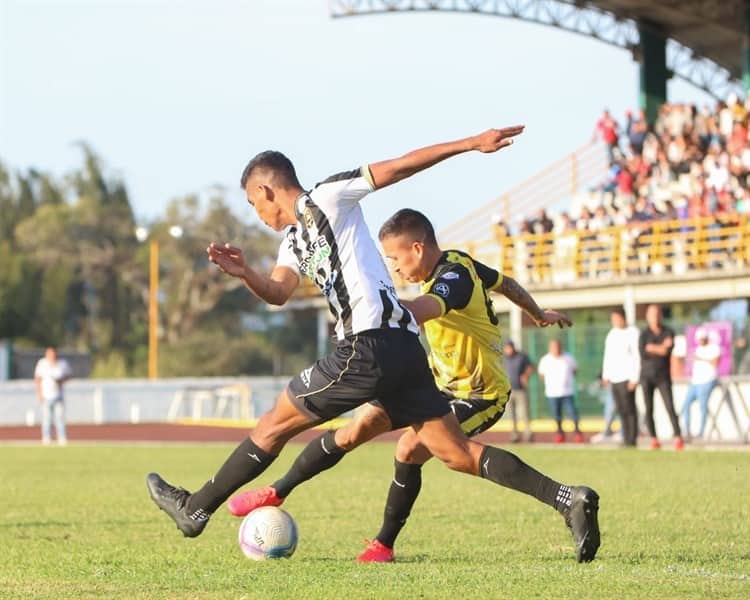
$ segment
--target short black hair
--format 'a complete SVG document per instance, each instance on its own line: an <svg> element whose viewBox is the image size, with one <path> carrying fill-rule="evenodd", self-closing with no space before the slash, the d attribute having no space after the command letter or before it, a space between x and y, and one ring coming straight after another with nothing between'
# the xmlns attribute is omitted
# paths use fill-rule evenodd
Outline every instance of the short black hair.
<svg viewBox="0 0 750 600"><path fill-rule="evenodd" d="M379 231L379 239L382 240L387 237L409 233L417 238L421 238L423 242L428 242L437 245L437 242L433 226L426 216L420 212L413 209L406 208L398 211L387 220L381 227Z"/></svg>
<svg viewBox="0 0 750 600"><path fill-rule="evenodd" d="M611 309L611 314L617 314L623 317L624 318L627 316L623 307L618 306Z"/></svg>
<svg viewBox="0 0 750 600"><path fill-rule="evenodd" d="M280 187L301 187L292 162L281 152L268 150L260 153L251 159L243 171L240 183L244 191L248 180L255 171L264 171L270 173L274 183Z"/></svg>

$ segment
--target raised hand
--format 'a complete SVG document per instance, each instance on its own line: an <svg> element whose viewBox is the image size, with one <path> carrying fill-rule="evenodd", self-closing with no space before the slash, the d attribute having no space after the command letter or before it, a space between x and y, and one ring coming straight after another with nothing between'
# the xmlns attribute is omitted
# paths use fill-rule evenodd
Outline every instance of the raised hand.
<svg viewBox="0 0 750 600"><path fill-rule="evenodd" d="M247 264L242 250L233 246L229 243L219 244L212 242L207 249L209 260L214 263L224 272L235 277L241 277L246 274Z"/></svg>
<svg viewBox="0 0 750 600"><path fill-rule="evenodd" d="M484 153L490 153L495 152L513 143L513 138L521 134L524 131L525 125L519 125L498 129L490 129L474 137L474 149Z"/></svg>
<svg viewBox="0 0 750 600"><path fill-rule="evenodd" d="M571 327L573 324L572 320L564 313L548 309L543 311L541 317L536 322L537 326L542 327L547 327L556 324L562 329L566 327L566 326Z"/></svg>

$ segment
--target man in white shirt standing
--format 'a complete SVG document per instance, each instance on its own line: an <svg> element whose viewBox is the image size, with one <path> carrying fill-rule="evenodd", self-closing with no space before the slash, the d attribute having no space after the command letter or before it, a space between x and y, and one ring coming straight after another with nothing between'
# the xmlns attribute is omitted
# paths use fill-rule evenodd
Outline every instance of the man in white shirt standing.
<svg viewBox="0 0 750 600"><path fill-rule="evenodd" d="M577 368L577 364L574 358L568 353L563 353L559 340L554 339L549 342L547 354L543 356L539 363L538 370L538 375L543 379L545 387L545 395L557 425L557 432L554 439L556 443L563 443L565 438L562 426L562 408L565 404L568 413L574 423L574 439L577 444L583 442L583 437L579 427L579 418L574 399L575 375Z"/></svg>
<svg viewBox="0 0 750 600"><path fill-rule="evenodd" d="M692 403L696 400L700 402L701 417L699 437L703 437L707 418L708 401L718 379L718 367L721 351L718 345L710 340L709 334L706 329L700 328L695 332L695 338L698 345L694 350L691 381L687 393L683 410L686 435L689 439L691 435L690 424L690 410Z"/></svg>
<svg viewBox="0 0 750 600"><path fill-rule="evenodd" d="M627 325L625 313L621 306L612 310L610 315L612 327L605 340L602 374L602 384L606 386L611 385L617 408L621 418L623 439L623 445L635 447L637 438L637 411L635 403L635 390L639 381L640 373L639 330L635 327Z"/></svg>
<svg viewBox="0 0 750 600"><path fill-rule="evenodd" d="M37 394L42 410L42 442L45 446L51 443L51 423L54 418L56 433L58 444L62 446L67 444L65 421L63 390L64 383L71 378L72 374L69 364L66 360L58 358L57 351L53 346L46 349L45 356L37 362L34 375Z"/></svg>

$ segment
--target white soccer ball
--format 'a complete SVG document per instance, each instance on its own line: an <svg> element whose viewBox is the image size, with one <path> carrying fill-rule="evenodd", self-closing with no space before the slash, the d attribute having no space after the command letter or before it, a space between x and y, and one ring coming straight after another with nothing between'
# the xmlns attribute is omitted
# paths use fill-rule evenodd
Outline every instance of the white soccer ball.
<svg viewBox="0 0 750 600"><path fill-rule="evenodd" d="M297 544L298 534L296 523L289 513L277 507L261 507L249 513L244 519L239 529L239 544L245 556L253 560L263 560L271 558L288 558L294 553Z"/></svg>

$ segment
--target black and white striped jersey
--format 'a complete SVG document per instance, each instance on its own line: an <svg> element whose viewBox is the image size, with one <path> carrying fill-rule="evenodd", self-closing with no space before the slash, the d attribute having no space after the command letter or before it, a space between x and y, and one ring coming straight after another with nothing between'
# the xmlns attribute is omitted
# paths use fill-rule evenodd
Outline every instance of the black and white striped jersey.
<svg viewBox="0 0 750 600"><path fill-rule="evenodd" d="M366 224L359 201L374 189L369 167L336 174L316 185L312 191L300 194L295 203L297 224L288 229L280 246L277 264L289 267L297 273L307 275L324 294L336 322L335 329L338 339L370 329L387 328L403 328L418 334L418 328L412 314L399 303L392 280Z"/></svg>

